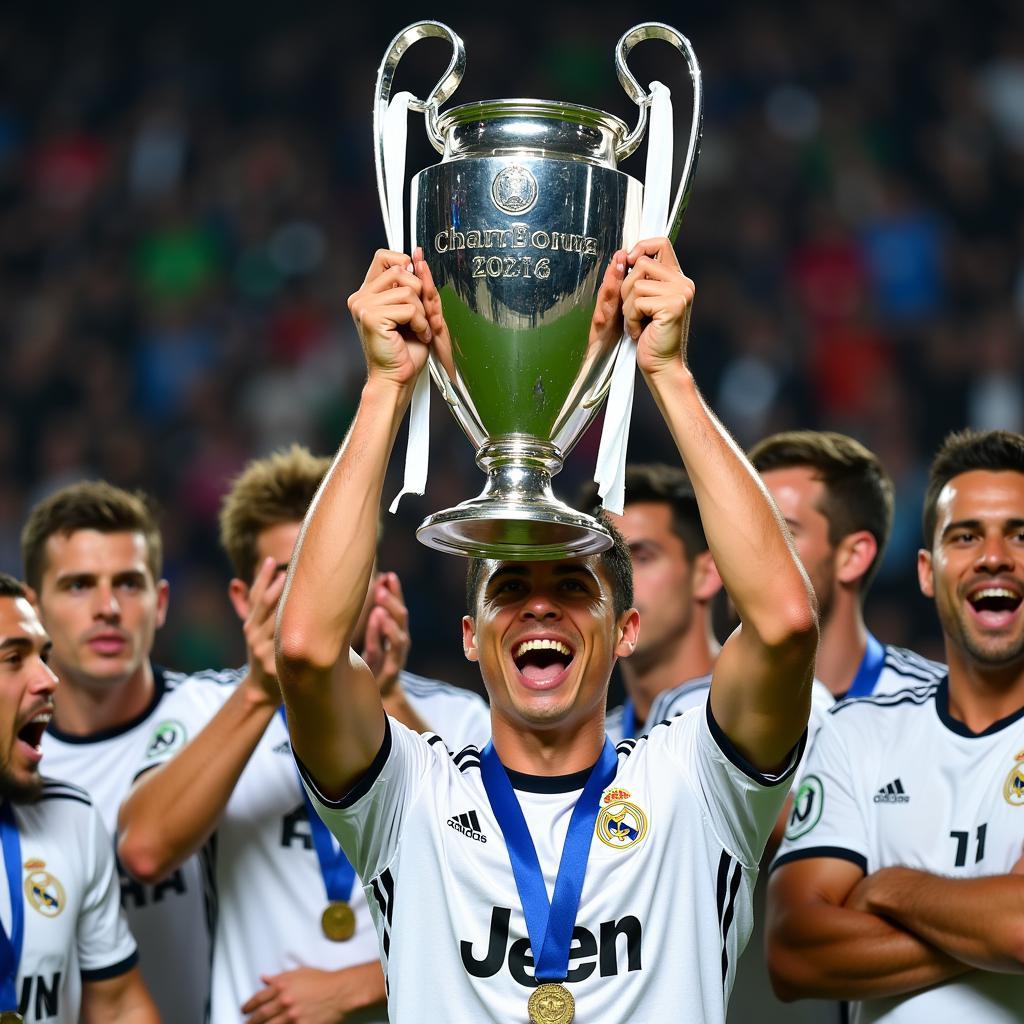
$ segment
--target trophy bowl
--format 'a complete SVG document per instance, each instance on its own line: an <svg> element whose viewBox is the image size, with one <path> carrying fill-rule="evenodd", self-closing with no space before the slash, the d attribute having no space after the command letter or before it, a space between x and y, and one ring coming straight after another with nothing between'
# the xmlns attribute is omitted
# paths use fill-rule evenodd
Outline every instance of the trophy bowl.
<svg viewBox="0 0 1024 1024"><path fill-rule="evenodd" d="M429 516L416 531L420 541L436 549L477 557L534 560L582 556L609 548L612 538L602 523L556 499L550 482L599 409L607 393L622 328L595 314L600 286L616 250L631 248L639 236L644 186L617 168L618 160L632 152L641 140L647 108L638 98L642 121L632 133L621 119L587 106L531 99L494 100L461 105L439 114L436 105L454 90L465 62L460 40L444 25L420 22L395 38L378 77L378 108L386 101L398 56L414 40L430 34L448 35L456 52L448 74L425 104L429 135L443 159L415 175L410 185L412 245L421 249L439 293L446 331L432 343L428 370L476 452L476 463L488 476L481 495ZM625 67L625 54L639 39L656 37L689 44L668 27L646 25L620 39L617 63L642 97L647 98Z"/></svg>

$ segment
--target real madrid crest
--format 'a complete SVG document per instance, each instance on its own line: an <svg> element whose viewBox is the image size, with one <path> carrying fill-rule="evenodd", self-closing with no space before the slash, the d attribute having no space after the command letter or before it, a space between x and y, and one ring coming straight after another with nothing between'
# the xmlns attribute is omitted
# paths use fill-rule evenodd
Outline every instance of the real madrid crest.
<svg viewBox="0 0 1024 1024"><path fill-rule="evenodd" d="M621 850L630 848L640 843L645 836L648 829L648 820L646 815L638 805L630 800L631 792L621 789L611 789L605 793L595 827L597 836L607 846Z"/></svg>
<svg viewBox="0 0 1024 1024"><path fill-rule="evenodd" d="M1024 749L1016 754L1015 763L1004 784L1003 794L1006 801L1013 806L1024 806Z"/></svg>
<svg viewBox="0 0 1024 1024"><path fill-rule="evenodd" d="M29 859L24 864L26 874L23 887L27 903L46 918L55 918L63 911L66 900L65 891L60 881L45 869L45 862L39 859Z"/></svg>

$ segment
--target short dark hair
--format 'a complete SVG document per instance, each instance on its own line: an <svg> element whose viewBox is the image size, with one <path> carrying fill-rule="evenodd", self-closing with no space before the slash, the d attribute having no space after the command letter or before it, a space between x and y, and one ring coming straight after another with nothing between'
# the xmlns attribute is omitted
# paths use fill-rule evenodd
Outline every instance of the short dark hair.
<svg viewBox="0 0 1024 1024"><path fill-rule="evenodd" d="M773 435L759 442L749 453L750 461L759 473L780 469L806 467L812 469L825 486L825 497L820 510L828 522L828 542L835 546L846 536L862 530L869 532L876 540L877 550L874 560L862 578L860 591L866 591L880 564L891 532L894 512L894 490L892 481L876 455L858 441L844 434L828 431L790 431Z"/></svg>
<svg viewBox="0 0 1024 1024"><path fill-rule="evenodd" d="M680 466L657 463L627 465L625 473L625 490L624 505L647 502L668 504L670 510L672 531L681 539L687 560L692 562L697 555L709 549L700 515L699 508L692 484L685 470ZM596 484L588 484L580 493L579 508L594 515L602 508Z"/></svg>
<svg viewBox="0 0 1024 1024"><path fill-rule="evenodd" d="M596 517L609 531L613 540L612 546L599 554L598 559L611 584L613 597L613 607L617 617L634 604L632 562L628 546L620 532L603 512ZM466 578L466 601L467 611L470 616L475 616L478 594L488 560L474 557L469 560Z"/></svg>
<svg viewBox="0 0 1024 1024"><path fill-rule="evenodd" d="M21 536L22 557L25 577L29 585L38 591L45 568L45 547L49 537L59 534L66 537L80 530L94 530L104 534L124 532L142 533L146 544L146 560L155 581L160 579L162 567L162 541L154 508L149 498L140 492L131 493L104 481L82 481L60 489L41 501L31 510Z"/></svg>
<svg viewBox="0 0 1024 1024"><path fill-rule="evenodd" d="M15 598L23 598L27 597L27 590L24 584L11 575L0 571L0 597Z"/></svg>
<svg viewBox="0 0 1024 1024"><path fill-rule="evenodd" d="M927 549L932 547L937 520L937 506L940 494L949 481L960 474L976 470L1017 472L1024 474L1024 435L1006 430L965 430L948 434L931 463L923 507L922 520L924 544Z"/></svg>

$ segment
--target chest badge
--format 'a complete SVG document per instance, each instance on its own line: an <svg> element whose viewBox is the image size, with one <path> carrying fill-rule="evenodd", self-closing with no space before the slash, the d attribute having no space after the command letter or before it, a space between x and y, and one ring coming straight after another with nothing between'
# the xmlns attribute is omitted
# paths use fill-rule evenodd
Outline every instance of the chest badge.
<svg viewBox="0 0 1024 1024"><path fill-rule="evenodd" d="M614 849L624 850L639 844L645 836L648 829L648 820L646 815L636 803L630 801L631 792L621 789L612 789L607 791L602 799L602 806L595 825L597 837L606 845Z"/></svg>
<svg viewBox="0 0 1024 1024"><path fill-rule="evenodd" d="M1024 806L1024 749L1016 754L1015 759L1016 763L1011 770L1004 784L1003 793L1006 802L1013 806Z"/></svg>
<svg viewBox="0 0 1024 1024"><path fill-rule="evenodd" d="M53 875L45 870L45 862L39 859L30 859L23 864L27 873L24 882L24 891L28 904L44 917L55 918L63 911L66 900L65 891L60 881Z"/></svg>

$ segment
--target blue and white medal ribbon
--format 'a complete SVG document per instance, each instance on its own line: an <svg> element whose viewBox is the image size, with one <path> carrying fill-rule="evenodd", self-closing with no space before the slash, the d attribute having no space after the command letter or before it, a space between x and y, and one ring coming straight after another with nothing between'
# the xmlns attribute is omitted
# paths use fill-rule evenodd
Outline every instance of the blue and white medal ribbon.
<svg viewBox="0 0 1024 1024"><path fill-rule="evenodd" d="M537 998L568 1001L559 1019L571 1021L573 1000L567 989L558 984L567 978L570 946L583 886L592 837L599 811L601 793L614 779L617 768L617 755L611 741L606 738L604 748L587 781L572 813L561 855L552 898L549 902L543 875L532 838L518 799L504 767L490 741L481 753L481 777L493 812L504 837L535 960L535 977L541 985L530 999L531 1019L535 1019L533 1005Z"/></svg>
<svg viewBox="0 0 1024 1024"><path fill-rule="evenodd" d="M10 801L5 801L0 812L0 837L11 905L11 930L9 936L0 923L0 1012L17 1012L18 1006L16 983L22 952L24 936L24 903L21 883L22 871L20 839L16 822Z"/></svg>
<svg viewBox="0 0 1024 1024"><path fill-rule="evenodd" d="M330 831L317 813L299 775L299 782L305 805L313 842L325 887L328 904L321 917L321 925L325 936L333 941L347 941L355 932L355 915L350 902L356 876L355 870L342 849L336 844ZM283 705L278 711L287 732L287 718Z"/></svg>

